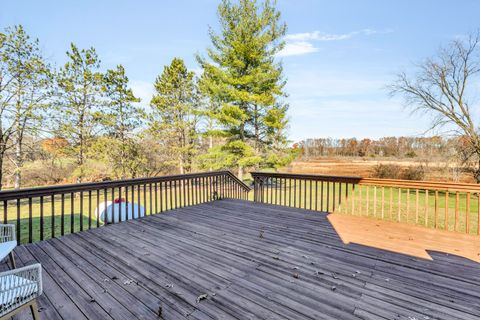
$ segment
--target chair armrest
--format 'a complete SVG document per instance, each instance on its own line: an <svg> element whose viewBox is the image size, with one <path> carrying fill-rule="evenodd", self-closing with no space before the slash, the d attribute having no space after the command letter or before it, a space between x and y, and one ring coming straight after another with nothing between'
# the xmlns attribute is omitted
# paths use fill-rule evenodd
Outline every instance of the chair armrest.
<svg viewBox="0 0 480 320"><path fill-rule="evenodd" d="M11 291L20 288L25 287L25 285L29 285L36 284L36 294L37 296L41 295L43 291L42 274L42 269L41 264L37 264L39 263L11 270L5 271L0 273L0 287L4 290Z"/></svg>
<svg viewBox="0 0 480 320"><path fill-rule="evenodd" d="M15 224L0 224L0 243L6 242L9 241L15 241L16 239L16 233Z"/></svg>

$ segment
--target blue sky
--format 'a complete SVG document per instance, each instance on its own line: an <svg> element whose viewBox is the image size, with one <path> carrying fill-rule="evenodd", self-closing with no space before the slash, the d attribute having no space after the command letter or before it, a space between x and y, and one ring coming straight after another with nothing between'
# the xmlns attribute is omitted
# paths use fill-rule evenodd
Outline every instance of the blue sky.
<svg viewBox="0 0 480 320"><path fill-rule="evenodd" d="M411 69L412 64L432 55L441 44L465 35L479 28L480 1L473 0L453 1L441 0L351 1L293 0L278 0L278 6L288 26L287 46L281 57L288 82L286 90L289 94L290 139L295 141L307 137L377 137L393 135L422 135L429 126L429 117L411 114L405 110L401 100L390 98L385 88L399 71ZM216 10L219 0L135 1L51 1L1 0L0 28L15 24L22 24L32 36L39 38L44 52L51 62L59 65L65 62L65 52L72 41L80 47L94 46L102 59L103 68L111 68L120 63L124 65L135 93L148 105L154 79L174 57L182 57L191 69L198 70L194 57L195 53L203 53L209 44L208 25L217 28Z"/></svg>

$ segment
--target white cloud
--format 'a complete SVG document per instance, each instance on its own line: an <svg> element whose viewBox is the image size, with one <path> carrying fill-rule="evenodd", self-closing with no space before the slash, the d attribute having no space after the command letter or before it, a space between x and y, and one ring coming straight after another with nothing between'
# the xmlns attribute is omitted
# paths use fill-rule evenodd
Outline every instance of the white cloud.
<svg viewBox="0 0 480 320"><path fill-rule="evenodd" d="M314 45L308 42L304 41L297 41L293 42L287 42L285 46L278 54L279 57L291 56L300 55L311 53L318 51L318 48L314 47Z"/></svg>
<svg viewBox="0 0 480 320"><path fill-rule="evenodd" d="M383 34L392 32L391 29L380 30L366 29L354 31L348 33L340 34L330 34L319 31L291 34L285 36L286 44L284 49L277 54L280 57L309 54L320 50L311 42L320 41L338 41L350 39L356 36L363 35L367 36L377 34Z"/></svg>
<svg viewBox="0 0 480 320"><path fill-rule="evenodd" d="M133 92L135 96L141 99L140 105L144 106L148 106L152 97L154 93L154 87L152 83L146 81L138 80L134 80L132 81L131 82L131 87Z"/></svg>

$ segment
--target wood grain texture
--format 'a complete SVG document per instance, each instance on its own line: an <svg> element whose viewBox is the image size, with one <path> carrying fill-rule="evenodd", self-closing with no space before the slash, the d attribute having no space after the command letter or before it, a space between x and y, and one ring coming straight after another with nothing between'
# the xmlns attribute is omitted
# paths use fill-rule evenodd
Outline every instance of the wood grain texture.
<svg viewBox="0 0 480 320"><path fill-rule="evenodd" d="M220 200L107 226L19 247L15 250L20 264L28 264L38 261L44 266L44 293L38 302L44 319L331 319L478 319L480 315L480 264L454 255L434 252L429 260L354 243L345 244L324 213L236 200Z"/></svg>

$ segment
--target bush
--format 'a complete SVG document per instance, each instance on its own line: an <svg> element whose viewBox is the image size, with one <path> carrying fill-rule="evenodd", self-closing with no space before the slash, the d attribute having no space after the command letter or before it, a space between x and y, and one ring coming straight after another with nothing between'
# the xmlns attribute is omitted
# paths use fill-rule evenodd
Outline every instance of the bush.
<svg viewBox="0 0 480 320"><path fill-rule="evenodd" d="M413 158L417 157L417 153L416 155L415 150L414 152L413 150L408 152L404 155L408 158Z"/></svg>
<svg viewBox="0 0 480 320"><path fill-rule="evenodd" d="M112 180L112 170L110 165L103 162L89 159L83 164L83 167L77 166L70 176L69 175L69 180L74 183L78 182L81 177L83 182L92 182L105 181Z"/></svg>
<svg viewBox="0 0 480 320"><path fill-rule="evenodd" d="M71 175L75 168L75 164L67 160L63 161L63 159L56 161L38 161L26 163L22 170L22 187L33 186L40 186L49 184L66 183L65 178Z"/></svg>
<svg viewBox="0 0 480 320"><path fill-rule="evenodd" d="M422 166L411 166L402 170L402 172L400 178L406 180L423 180L425 177L425 168Z"/></svg>
<svg viewBox="0 0 480 320"><path fill-rule="evenodd" d="M372 175L374 178L387 179L398 179L400 176L401 170L401 166L394 164L377 164L373 169Z"/></svg>
<svg viewBox="0 0 480 320"><path fill-rule="evenodd" d="M410 166L403 169L400 165L392 164L378 164L373 168L372 177L376 178L385 179L393 179L416 180L423 180L425 177L425 168L422 166Z"/></svg>

